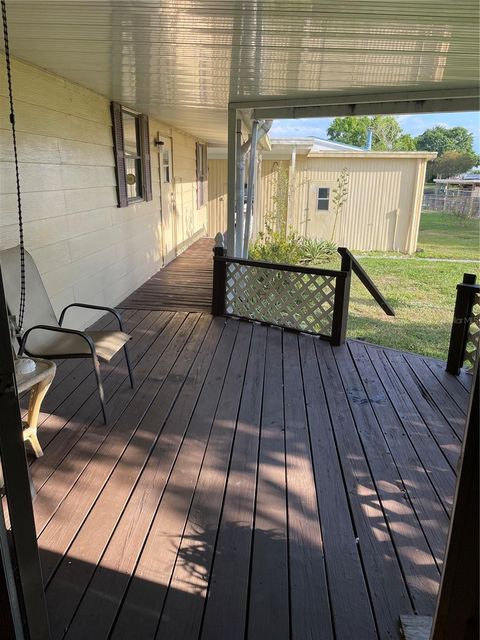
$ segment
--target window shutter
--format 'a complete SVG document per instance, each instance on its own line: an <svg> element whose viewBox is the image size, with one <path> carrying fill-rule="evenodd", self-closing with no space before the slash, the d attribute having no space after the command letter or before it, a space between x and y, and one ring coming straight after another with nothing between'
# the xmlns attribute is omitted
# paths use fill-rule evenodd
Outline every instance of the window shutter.
<svg viewBox="0 0 480 640"><path fill-rule="evenodd" d="M141 119L141 140L143 156L143 169L144 191L144 197L145 201L150 201L153 199L152 192L151 163L149 129L149 123L148 116L142 114Z"/></svg>
<svg viewBox="0 0 480 640"><path fill-rule="evenodd" d="M112 102L111 106L113 133L114 152L116 167L117 190L118 206L123 207L128 206L128 202L125 165L124 144L122 109L120 104Z"/></svg>

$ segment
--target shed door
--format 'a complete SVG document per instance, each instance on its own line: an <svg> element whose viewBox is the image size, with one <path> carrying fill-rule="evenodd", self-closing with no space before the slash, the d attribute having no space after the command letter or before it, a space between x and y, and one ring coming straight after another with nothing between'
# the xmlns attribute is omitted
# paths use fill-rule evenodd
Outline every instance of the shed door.
<svg viewBox="0 0 480 640"><path fill-rule="evenodd" d="M322 239L330 239L333 227L333 223L334 217L332 203L333 191L335 187L335 183L331 181L313 181L310 185L308 199L308 214L305 233L306 237Z"/></svg>

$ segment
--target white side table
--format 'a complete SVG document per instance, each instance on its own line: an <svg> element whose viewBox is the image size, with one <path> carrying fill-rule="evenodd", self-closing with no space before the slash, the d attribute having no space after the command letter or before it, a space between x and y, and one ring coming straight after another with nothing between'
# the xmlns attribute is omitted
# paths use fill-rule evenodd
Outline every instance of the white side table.
<svg viewBox="0 0 480 640"><path fill-rule="evenodd" d="M38 439L37 434L38 419L42 402L54 378L56 370L56 366L54 362L42 359L32 358L36 365L35 370L30 373L21 373L17 371L18 368L17 363L22 358L18 358L15 362L17 389L19 394L30 390L29 405L27 419L22 421L24 442L29 442L37 458L43 456L43 452ZM4 493L4 483L2 466L0 461L0 498ZM32 498L34 498L36 494L31 478L30 479L30 486Z"/></svg>
<svg viewBox="0 0 480 640"><path fill-rule="evenodd" d="M34 371L30 373L19 373L17 364L21 358L19 358L15 364L17 386L19 394L24 392L30 390L30 395L27 419L23 423L23 433L24 441L29 442L36 457L41 457L43 454L37 435L38 419L42 402L54 378L56 370L56 364L52 361L36 358L30 358L35 361L36 366Z"/></svg>

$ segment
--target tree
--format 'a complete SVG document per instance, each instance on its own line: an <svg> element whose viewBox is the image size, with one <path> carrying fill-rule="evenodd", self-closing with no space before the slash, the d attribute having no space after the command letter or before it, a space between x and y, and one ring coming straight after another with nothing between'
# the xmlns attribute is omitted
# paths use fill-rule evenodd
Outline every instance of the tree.
<svg viewBox="0 0 480 640"><path fill-rule="evenodd" d="M327 131L328 138L345 144L361 147L366 147L368 129L372 128L372 149L379 151L407 151L415 149L415 141L411 136L403 131L401 126L396 118L392 116L375 116L371 117L367 116L358 117L352 116L334 118Z"/></svg>
<svg viewBox="0 0 480 640"><path fill-rule="evenodd" d="M473 143L473 134L464 127L455 127L449 128L439 125L426 130L420 135L415 140L417 150L430 151L437 152L440 157L447 152L454 151L465 154L474 154Z"/></svg>
<svg viewBox="0 0 480 640"><path fill-rule="evenodd" d="M395 143L394 150L399 151L416 151L416 143L414 137L407 133L402 133L399 137Z"/></svg>
<svg viewBox="0 0 480 640"><path fill-rule="evenodd" d="M328 128L327 133L329 139L342 143L360 147L365 147L367 140L367 131L371 120L368 116L358 117L349 116L347 117L338 117L334 119Z"/></svg>
<svg viewBox="0 0 480 640"><path fill-rule="evenodd" d="M431 181L434 177L439 178L446 178L455 176L465 172L475 166L478 161L478 156L472 153L461 153L457 151L447 151L432 161L427 164L427 181Z"/></svg>

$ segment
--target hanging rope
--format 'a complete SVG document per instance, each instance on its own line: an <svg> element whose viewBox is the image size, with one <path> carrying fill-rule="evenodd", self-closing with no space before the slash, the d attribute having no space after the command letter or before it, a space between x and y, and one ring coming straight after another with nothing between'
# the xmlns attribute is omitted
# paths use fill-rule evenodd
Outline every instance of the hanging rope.
<svg viewBox="0 0 480 640"><path fill-rule="evenodd" d="M19 313L17 325L17 334L21 333L23 326L25 308L26 292L25 262L24 236L22 210L18 157L13 96L13 90L11 74L11 65L9 43L6 8L6 4L5 0L1 0L1 5L4 43L6 66L10 112L9 118L12 132L16 185L19 231L20 259L20 275L21 279L20 288L20 298Z"/></svg>

